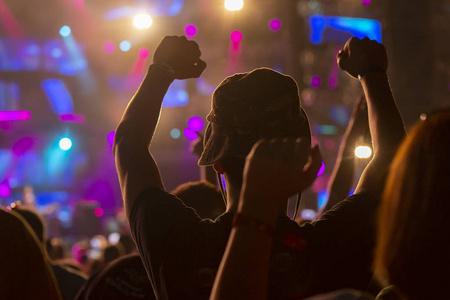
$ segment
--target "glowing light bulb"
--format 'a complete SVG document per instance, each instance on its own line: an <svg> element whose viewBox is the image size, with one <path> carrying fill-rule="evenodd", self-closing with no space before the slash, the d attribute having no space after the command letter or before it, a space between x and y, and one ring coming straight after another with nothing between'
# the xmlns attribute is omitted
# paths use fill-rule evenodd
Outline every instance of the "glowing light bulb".
<svg viewBox="0 0 450 300"><path fill-rule="evenodd" d="M230 11L234 11L241 10L244 4L243 0L225 0L225 2L224 4L226 9Z"/></svg>
<svg viewBox="0 0 450 300"><path fill-rule="evenodd" d="M145 13L140 13L134 17L133 22L134 26L139 29L144 29L149 28L152 24L153 20L152 20L151 16Z"/></svg>
<svg viewBox="0 0 450 300"><path fill-rule="evenodd" d="M356 157L361 158L368 158L372 155L372 151L370 147L366 146L359 146L355 149L355 153Z"/></svg>

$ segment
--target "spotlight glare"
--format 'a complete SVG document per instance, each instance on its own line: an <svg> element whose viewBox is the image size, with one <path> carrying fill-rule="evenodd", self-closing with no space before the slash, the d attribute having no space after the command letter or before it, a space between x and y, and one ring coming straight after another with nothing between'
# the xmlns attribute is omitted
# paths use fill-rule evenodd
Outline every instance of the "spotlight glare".
<svg viewBox="0 0 450 300"><path fill-rule="evenodd" d="M170 134L173 139L178 139L181 135L181 133L179 129L175 128L171 130Z"/></svg>
<svg viewBox="0 0 450 300"><path fill-rule="evenodd" d="M243 37L241 32L237 30L231 33L230 37L233 43L240 43Z"/></svg>
<svg viewBox="0 0 450 300"><path fill-rule="evenodd" d="M189 24L185 26L185 32L187 36L191 36L191 37L196 35L197 31L197 27L196 26L192 24Z"/></svg>
<svg viewBox="0 0 450 300"><path fill-rule="evenodd" d="M71 28L69 26L65 25L63 26L62 26L59 32L62 37L68 37L71 33Z"/></svg>
<svg viewBox="0 0 450 300"><path fill-rule="evenodd" d="M372 155L372 151L370 147L366 146L359 146L355 149L355 153L356 157L361 158L368 158Z"/></svg>
<svg viewBox="0 0 450 300"><path fill-rule="evenodd" d="M204 124L203 119L197 116L194 116L190 118L187 123L189 129L195 132L198 132L203 129Z"/></svg>
<svg viewBox="0 0 450 300"><path fill-rule="evenodd" d="M72 146L72 142L69 138L65 137L66 138L62 138L59 142L59 145L60 149L65 151L69 150Z"/></svg>
<svg viewBox="0 0 450 300"><path fill-rule="evenodd" d="M133 22L134 26L138 29L144 29L149 28L152 24L153 20L152 20L151 16L145 13L140 13L134 17Z"/></svg>
<svg viewBox="0 0 450 300"><path fill-rule="evenodd" d="M225 2L224 4L226 9L230 11L234 11L241 10L244 4L243 0L225 0Z"/></svg>
<svg viewBox="0 0 450 300"><path fill-rule="evenodd" d="M129 51L131 47L131 43L128 41L125 40L120 43L119 47L121 51L125 52Z"/></svg>
<svg viewBox="0 0 450 300"><path fill-rule="evenodd" d="M282 25L281 21L278 19L274 19L270 20L269 24L269 28L273 31L277 31L281 29Z"/></svg>

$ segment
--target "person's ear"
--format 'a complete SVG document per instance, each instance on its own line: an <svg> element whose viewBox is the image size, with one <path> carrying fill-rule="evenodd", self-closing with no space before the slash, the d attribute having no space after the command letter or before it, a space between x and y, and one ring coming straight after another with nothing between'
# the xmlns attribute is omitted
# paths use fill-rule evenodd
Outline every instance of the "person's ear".
<svg viewBox="0 0 450 300"><path fill-rule="evenodd" d="M216 172L220 174L224 174L224 171L222 166L220 162L218 162L214 164L213 167Z"/></svg>

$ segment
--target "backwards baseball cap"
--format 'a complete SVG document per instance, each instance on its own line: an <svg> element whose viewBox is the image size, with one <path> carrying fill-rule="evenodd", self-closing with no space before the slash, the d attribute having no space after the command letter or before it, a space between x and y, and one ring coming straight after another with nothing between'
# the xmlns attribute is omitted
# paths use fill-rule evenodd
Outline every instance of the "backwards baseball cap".
<svg viewBox="0 0 450 300"><path fill-rule="evenodd" d="M207 116L208 124L204 138L204 149L198 163L201 166L213 165L225 158L245 158L255 143L261 138L292 137L302 137L310 141L311 135L308 118L300 103L299 93L297 84L293 78L268 68L259 68L247 73L239 73L228 77L220 83L213 95L211 112Z"/></svg>

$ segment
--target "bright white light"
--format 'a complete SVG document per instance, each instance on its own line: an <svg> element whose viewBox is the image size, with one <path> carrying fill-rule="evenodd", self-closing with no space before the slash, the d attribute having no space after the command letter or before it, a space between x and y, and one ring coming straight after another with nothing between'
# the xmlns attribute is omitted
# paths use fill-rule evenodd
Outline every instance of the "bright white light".
<svg viewBox="0 0 450 300"><path fill-rule="evenodd" d="M63 150L65 151L70 149L72 146L72 141L68 138L62 138L59 142L59 147Z"/></svg>
<svg viewBox="0 0 450 300"><path fill-rule="evenodd" d="M244 4L243 0L225 0L225 2L224 4L226 9L232 11L236 11L242 9L242 8Z"/></svg>
<svg viewBox="0 0 450 300"><path fill-rule="evenodd" d="M366 146L359 146L355 149L355 153L356 157L361 158L368 158L372 155L372 151L370 147Z"/></svg>
<svg viewBox="0 0 450 300"><path fill-rule="evenodd" d="M149 28L152 24L152 19L150 15L143 13L142 13L135 16L133 22L134 26L139 29L144 29Z"/></svg>
<svg viewBox="0 0 450 300"><path fill-rule="evenodd" d="M111 233L108 237L108 240L111 245L114 245L118 243L120 239L120 234L116 232Z"/></svg>

